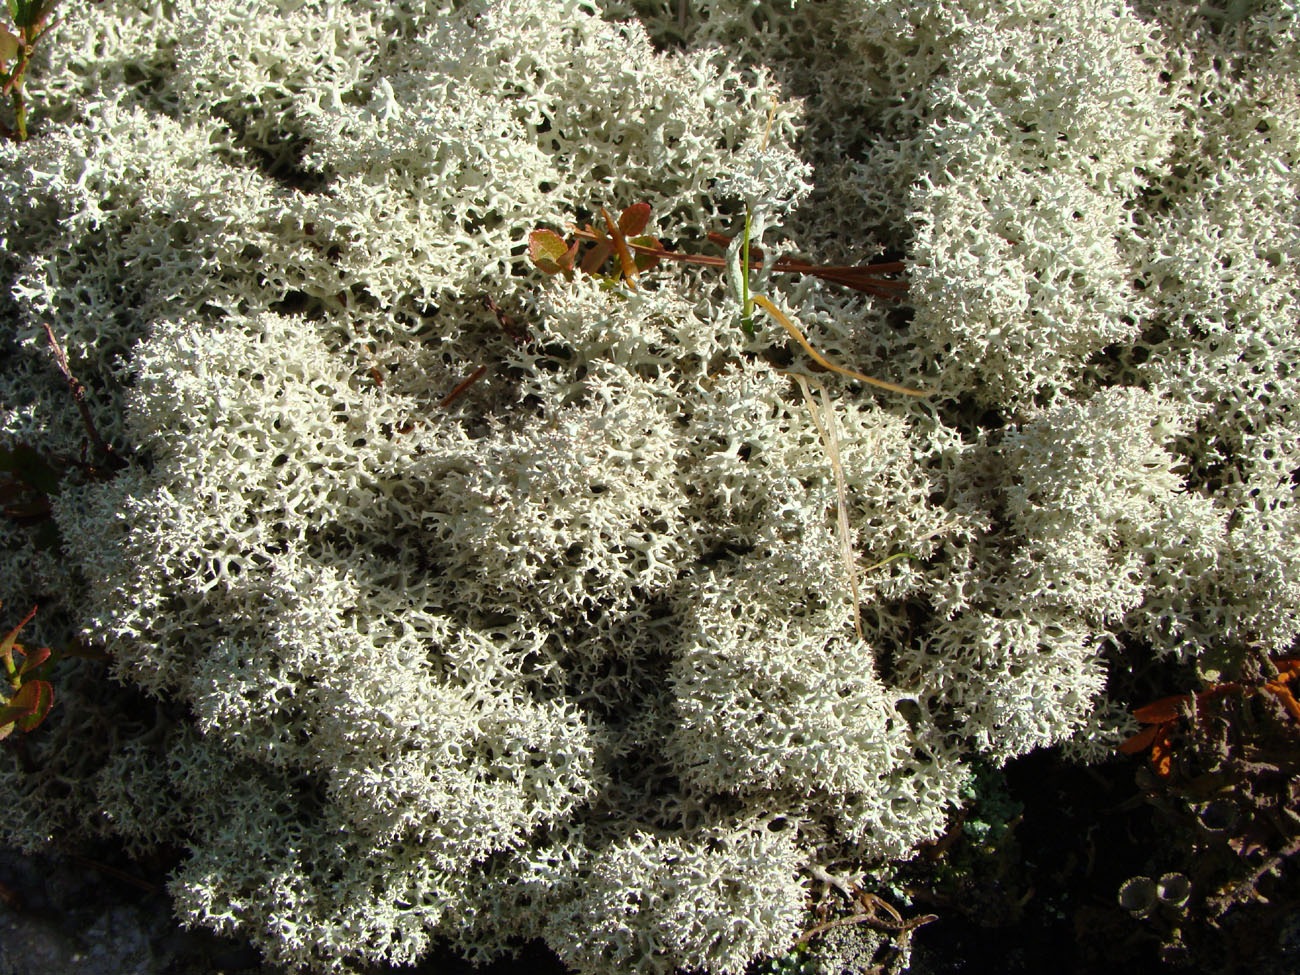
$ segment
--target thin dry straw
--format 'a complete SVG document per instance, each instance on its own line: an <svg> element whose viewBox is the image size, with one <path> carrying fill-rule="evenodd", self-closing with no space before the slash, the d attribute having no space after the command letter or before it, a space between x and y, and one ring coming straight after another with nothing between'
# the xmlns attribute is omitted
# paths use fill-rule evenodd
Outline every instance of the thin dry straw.
<svg viewBox="0 0 1300 975"><path fill-rule="evenodd" d="M873 378L858 372L835 365L827 360L814 350L797 326L765 296L753 295L752 300L775 318L818 364L829 370L896 393L914 396L926 396L924 392Z"/></svg>
<svg viewBox="0 0 1300 975"><path fill-rule="evenodd" d="M853 599L855 631L859 639L864 639L861 623L861 605L857 571L852 549L847 510L847 491L840 454L837 429L831 400L824 385L814 380L822 397L821 415L809 387L809 379L796 373L795 378L803 392L809 411L822 439L833 470L837 492L837 532L840 544L840 551Z"/></svg>

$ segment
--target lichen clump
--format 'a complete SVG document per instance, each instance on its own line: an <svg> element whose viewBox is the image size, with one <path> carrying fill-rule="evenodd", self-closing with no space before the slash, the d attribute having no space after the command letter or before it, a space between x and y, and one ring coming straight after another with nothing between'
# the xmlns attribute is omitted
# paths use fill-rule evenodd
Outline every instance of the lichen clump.
<svg viewBox="0 0 1300 975"><path fill-rule="evenodd" d="M46 323L66 348L101 433L128 464L109 478L68 470L50 499L56 539L0 518L0 596L8 609L41 599L40 643L73 634L110 654L113 679L69 679L30 754L51 776L4 767L5 839L34 848L55 830L77 828L187 852L170 885L184 920L251 937L274 963L320 972L419 959L438 938L479 962L538 937L579 973L703 971L725 975L789 949L802 930L811 867L846 875L942 834L973 767L1064 743L1085 757L1108 752L1123 733L1107 695L1107 649L1118 642L1191 663L1246 647L1283 651L1300 633L1300 538L1293 473L1300 467L1300 225L1300 27L1294 2L1206 7L1111 0L759 3L711 0L628 7L577 0L260 0L75 3L28 75L31 141L0 146L6 333L0 364L0 440L75 460L85 428L47 349ZM910 293L897 306L811 278L756 274L752 284L796 320L828 358L929 393L914 401L826 373L862 611L856 616L834 523L840 494L826 444L790 372L807 372L804 355L770 322L748 335L739 303L715 269L661 264L632 287L536 273L524 254L529 231L648 201L657 238L699 252L709 232L740 233L748 206L767 253L858 265L886 251L909 262Z"/></svg>

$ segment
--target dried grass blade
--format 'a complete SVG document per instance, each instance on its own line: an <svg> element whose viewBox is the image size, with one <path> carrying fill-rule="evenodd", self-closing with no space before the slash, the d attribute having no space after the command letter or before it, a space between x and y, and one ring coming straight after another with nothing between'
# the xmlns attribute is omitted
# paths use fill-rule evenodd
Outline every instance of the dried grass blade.
<svg viewBox="0 0 1300 975"><path fill-rule="evenodd" d="M832 364L813 349L797 326L767 298L761 295L753 295L752 300L775 318L818 364L829 370L896 393L920 397L926 396L924 392L873 378L857 372Z"/></svg>
<svg viewBox="0 0 1300 975"><path fill-rule="evenodd" d="M801 389L830 461L835 480L837 493L837 530L842 558L853 601L855 632L860 640L864 639L861 623L861 603L857 571L852 549L850 530L847 512L847 491L840 454L837 429L834 418L833 406L826 388L814 380L822 397L821 415L819 416L817 404L809 388L809 379L796 373L795 377Z"/></svg>

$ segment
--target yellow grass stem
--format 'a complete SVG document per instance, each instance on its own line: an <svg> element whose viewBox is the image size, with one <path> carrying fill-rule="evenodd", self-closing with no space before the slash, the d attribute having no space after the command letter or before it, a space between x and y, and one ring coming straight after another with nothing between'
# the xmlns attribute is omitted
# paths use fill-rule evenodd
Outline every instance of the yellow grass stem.
<svg viewBox="0 0 1300 975"><path fill-rule="evenodd" d="M814 350L800 330L785 314L763 295L752 295L751 300L765 310L783 326L787 331L818 364L829 370L890 391L906 395L922 397L926 395L924 392L873 378L858 372L835 365L827 360Z"/></svg>

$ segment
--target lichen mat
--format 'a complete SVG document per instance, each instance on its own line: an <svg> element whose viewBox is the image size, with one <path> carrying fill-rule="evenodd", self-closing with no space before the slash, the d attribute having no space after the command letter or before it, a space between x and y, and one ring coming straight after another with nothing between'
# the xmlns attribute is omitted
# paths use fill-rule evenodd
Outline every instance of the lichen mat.
<svg viewBox="0 0 1300 975"><path fill-rule="evenodd" d="M35 848L54 835L112 835L133 851L184 850L170 887L183 920L251 938L272 962L314 972L418 960L438 938L478 962L539 938L583 975L696 969L723 975L790 948L817 922L805 910L818 871L851 883L943 833L977 762L995 764L1049 746L1098 759L1136 730L1107 688L1118 646L1146 661L1215 662L1224 683L1247 648L1281 658L1300 630L1296 282L1297 24L1287 4L1257 3L1236 23L1212 23L1183 4L1100 2L690 3L684 36L673 10L525 1L70 3L25 75L29 140L0 144L9 330L0 360L0 445L42 460L1 474L33 519L0 518L0 599L7 611L42 606L24 639L57 649L76 638L111 662L68 661L50 675L54 706L23 741L37 776L6 764L4 839ZM816 371L791 336L743 308L716 269L666 261L627 283L540 273L527 260L528 234L646 202L670 246L741 234L747 209L770 265L750 282L830 362L927 393L899 396L830 371L813 414L787 371ZM905 301L773 269L782 254L849 269L883 256L906 266ZM44 328L49 325L115 467L101 463ZM833 417L838 473L814 420ZM857 561L856 610L843 553Z"/></svg>

